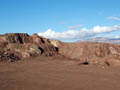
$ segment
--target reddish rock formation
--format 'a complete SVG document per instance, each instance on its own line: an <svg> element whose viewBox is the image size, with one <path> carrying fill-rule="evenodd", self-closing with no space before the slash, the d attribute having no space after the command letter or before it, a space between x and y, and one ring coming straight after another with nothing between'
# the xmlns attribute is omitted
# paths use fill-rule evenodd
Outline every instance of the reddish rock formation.
<svg viewBox="0 0 120 90"><path fill-rule="evenodd" d="M31 56L36 56L41 55L50 56L55 55L57 54L56 47L53 45L51 43L49 39L46 39L37 35L38 34L34 34L31 36L27 35L29 34L19 33L12 33L10 34L0 35L0 50L1 48L0 54L0 58L1 60L5 59L3 60L7 59L11 59L11 60L15 58L16 59L27 58ZM10 58L11 53L12 55Z"/></svg>
<svg viewBox="0 0 120 90"><path fill-rule="evenodd" d="M0 60L2 61L4 60L15 61L19 59L28 58L32 56L37 56L41 55L48 56L61 55L67 58L75 60L80 61L80 64L78 65L83 65L83 64L87 65L91 64L98 65L108 65L106 66L115 65L120 65L120 45L111 44L105 43L87 42L77 43L64 43L60 41L47 39L43 37L39 36L36 34L31 35L31 36L27 34L21 33L14 33L10 34L0 35Z"/></svg>
<svg viewBox="0 0 120 90"><path fill-rule="evenodd" d="M76 59L81 61L81 63L82 63L86 62L90 64L101 65L111 65L115 64L116 65L120 65L120 45L111 44L107 43L103 43L87 42L83 42L81 43L65 43L59 44L59 53L63 55L68 58L72 59Z"/></svg>

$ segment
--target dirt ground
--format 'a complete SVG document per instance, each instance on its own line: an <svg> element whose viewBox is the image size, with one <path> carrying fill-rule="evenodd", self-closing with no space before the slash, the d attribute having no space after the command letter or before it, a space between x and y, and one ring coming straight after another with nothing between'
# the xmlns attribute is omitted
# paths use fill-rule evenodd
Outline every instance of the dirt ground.
<svg viewBox="0 0 120 90"><path fill-rule="evenodd" d="M51 57L39 57L37 58L32 58L29 60L23 60L15 62L9 63L1 62L0 65L0 90L120 90L120 67L105 67L86 65L78 65L80 61L64 60L63 58Z"/></svg>

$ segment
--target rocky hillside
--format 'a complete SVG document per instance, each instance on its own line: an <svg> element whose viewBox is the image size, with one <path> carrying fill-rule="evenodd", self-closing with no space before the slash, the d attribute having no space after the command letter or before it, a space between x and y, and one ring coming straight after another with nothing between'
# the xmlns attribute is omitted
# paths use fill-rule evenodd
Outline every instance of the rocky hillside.
<svg viewBox="0 0 120 90"><path fill-rule="evenodd" d="M32 57L41 56L39 55L48 56L53 56L60 55L65 57L66 58L78 61L82 64L105 65L109 66L112 65L120 65L120 45L118 45L107 43L88 42L74 43L65 43L60 41L47 39L43 37L39 36L36 34L30 35L22 33L12 33L10 34L0 35L0 61L15 61L21 59Z"/></svg>
<svg viewBox="0 0 120 90"><path fill-rule="evenodd" d="M105 43L87 42L83 42L81 43L63 43L59 44L59 53L70 59L79 60L81 61L81 64L87 64L102 65L120 65L120 45L111 44Z"/></svg>
<svg viewBox="0 0 120 90"><path fill-rule="evenodd" d="M32 56L40 56L38 55L50 56L58 54L57 47L53 46L55 45L54 41L41 37L36 34L34 34L31 36L27 34L21 33L12 33L10 34L0 35L0 59L1 61L6 60L4 61L8 60L13 61L18 60L24 58L28 58Z"/></svg>

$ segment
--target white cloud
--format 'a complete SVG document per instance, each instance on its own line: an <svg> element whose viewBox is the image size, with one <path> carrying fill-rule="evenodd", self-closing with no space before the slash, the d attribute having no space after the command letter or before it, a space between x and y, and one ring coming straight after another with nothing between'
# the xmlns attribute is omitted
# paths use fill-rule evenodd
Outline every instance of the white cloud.
<svg viewBox="0 0 120 90"><path fill-rule="evenodd" d="M82 27L82 24L78 24L80 25L71 26L67 27L72 30L77 29Z"/></svg>
<svg viewBox="0 0 120 90"><path fill-rule="evenodd" d="M40 36L43 36L47 38L61 40L72 40L79 39L83 39L95 36L101 34L112 32L119 30L120 30L120 25L115 25L113 26L105 26L103 27L99 26L95 26L91 29L81 28L81 30L69 30L62 32L57 32L51 29L48 29L48 30L44 32L38 33Z"/></svg>
<svg viewBox="0 0 120 90"><path fill-rule="evenodd" d="M107 19L112 20L120 21L120 17L116 17L110 16L111 17L107 17Z"/></svg>
<svg viewBox="0 0 120 90"><path fill-rule="evenodd" d="M120 38L120 35L116 35L118 36L115 36L115 38Z"/></svg>

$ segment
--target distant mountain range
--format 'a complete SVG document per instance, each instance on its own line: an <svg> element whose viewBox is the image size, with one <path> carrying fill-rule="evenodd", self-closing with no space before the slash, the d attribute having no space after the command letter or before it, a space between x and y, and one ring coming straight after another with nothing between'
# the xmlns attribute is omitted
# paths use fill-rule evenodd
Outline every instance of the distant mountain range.
<svg viewBox="0 0 120 90"><path fill-rule="evenodd" d="M95 37L97 38L93 38L84 40L79 40L78 42L88 41L89 42L102 42L109 43L120 44L120 38L111 38L99 37Z"/></svg>

